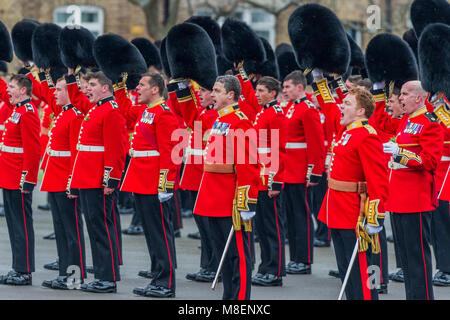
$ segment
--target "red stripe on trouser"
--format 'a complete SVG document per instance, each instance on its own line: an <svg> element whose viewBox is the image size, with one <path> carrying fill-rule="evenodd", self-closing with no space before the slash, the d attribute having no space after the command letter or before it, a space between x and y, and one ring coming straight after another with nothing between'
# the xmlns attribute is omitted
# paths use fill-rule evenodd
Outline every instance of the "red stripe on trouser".
<svg viewBox="0 0 450 320"><path fill-rule="evenodd" d="M115 233L117 245L117 249L119 261L120 264L122 264L122 262L120 248L118 236L118 232L117 228L116 219L115 204L113 199L112 205L113 215L115 229Z"/></svg>
<svg viewBox="0 0 450 320"><path fill-rule="evenodd" d="M75 199L75 213L76 223L77 235L79 247L80 258L80 262L81 274L82 278L84 278L83 261L82 250L81 246L81 242L80 238L78 221L77 210L77 199Z"/></svg>
<svg viewBox="0 0 450 320"><path fill-rule="evenodd" d="M235 231L235 235L238 253L239 259L239 266L240 282L240 286L238 296L238 300L244 300L246 299L247 285L247 273L246 269L247 269L245 256L243 238L242 234L242 230L238 230L240 231Z"/></svg>
<svg viewBox="0 0 450 320"><path fill-rule="evenodd" d="M169 284L169 288L167 289L171 289L171 288L172 280L171 282L172 276L172 263L171 258L170 251L167 239L166 231L165 229L163 213L162 205L160 202L161 219L164 235L167 249L168 253L170 267Z"/></svg>
<svg viewBox="0 0 450 320"><path fill-rule="evenodd" d="M114 264L114 258L112 246L110 235L107 224L106 217L105 199L105 195L103 195L104 216L105 228L107 233L110 246L110 250L112 261L112 266L114 282L116 281L115 271Z"/></svg>
<svg viewBox="0 0 450 320"><path fill-rule="evenodd" d="M28 237L27 228L25 212L24 205L23 193L21 193L22 209L23 213L24 225L26 239L26 243L27 261L27 272L30 273L29 264L29 254Z"/></svg>
<svg viewBox="0 0 450 320"><path fill-rule="evenodd" d="M427 300L429 300L429 292L427 278L427 271L425 258L424 253L423 242L422 225L422 214L421 212L419 216L420 222L420 228L421 246L422 254L424 266L425 274L424 273L425 278L425 282L427 294Z"/></svg>
<svg viewBox="0 0 450 320"><path fill-rule="evenodd" d="M311 261L310 242L310 215L308 203L307 198L307 188L305 185L305 202L306 206L307 222L307 237L308 255L308 263L312 262Z"/></svg>
<svg viewBox="0 0 450 320"><path fill-rule="evenodd" d="M276 201L276 197L274 197L274 204L275 218L277 231L278 239L278 251L279 255L278 268L278 274L276 275L280 276L281 272L281 242L280 233L279 229L277 212Z"/></svg>
<svg viewBox="0 0 450 320"><path fill-rule="evenodd" d="M360 269L359 272L360 274L362 287L363 295L364 300L371 300L371 292L369 288L368 287L368 276L367 269L368 271L367 262L367 257L365 252L358 252L359 265Z"/></svg>

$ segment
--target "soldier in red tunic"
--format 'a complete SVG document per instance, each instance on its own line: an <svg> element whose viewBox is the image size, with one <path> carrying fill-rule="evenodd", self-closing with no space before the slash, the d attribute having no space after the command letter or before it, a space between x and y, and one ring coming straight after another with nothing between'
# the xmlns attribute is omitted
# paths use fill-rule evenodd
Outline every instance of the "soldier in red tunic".
<svg viewBox="0 0 450 320"><path fill-rule="evenodd" d="M330 227L339 272L342 281L346 273L355 243L358 239L359 247L357 257L355 261L345 290L347 299L378 299L377 289L367 287L368 273L368 266L372 265L371 256L371 251L377 252L378 237L370 237L382 229L385 213L384 205L387 195L388 180L383 151L381 142L375 130L368 123L368 119L376 105L370 92L356 88L351 90L343 101L341 125L344 126L338 139L333 141L327 191L318 218ZM367 223L363 225L364 216Z"/></svg>
<svg viewBox="0 0 450 320"><path fill-rule="evenodd" d="M133 117L136 123L129 152L131 159L125 173L121 190L134 193L136 202L136 210L139 210L142 218L144 232L155 273L151 283L145 288L134 288L133 293L143 296L168 298L175 297L175 249L173 227L171 222L169 201L173 196L175 181L177 174L177 168L175 163L172 159L172 151L176 143L172 138L172 133L177 127L177 120L164 101L163 97L165 89L164 81L161 75L157 73L150 73L143 76L137 88L139 103L147 105L145 109L133 106L131 101L127 97L123 83L117 84L115 93L122 113L129 122ZM135 111L142 111L138 115Z"/></svg>
<svg viewBox="0 0 450 320"><path fill-rule="evenodd" d="M323 174L325 161L324 132L320 119L319 113L315 106L308 100L305 94L306 80L301 71L294 71L285 78L283 85L283 92L288 99L294 102L286 114L288 129L286 142L285 179L284 195L286 209L287 231L290 249L290 261L287 266L286 272L290 274L310 274L313 257L314 226L307 203L307 188L317 186Z"/></svg>
<svg viewBox="0 0 450 320"><path fill-rule="evenodd" d="M82 284L81 290L91 292L117 292L116 281L120 281L118 249L113 209L115 197L113 193L119 186L124 164L125 154L124 148L125 122L112 95L113 88L110 80L103 73L99 72L91 75L86 91L86 95L93 107L89 110L89 104L85 103L87 111L81 126L77 147L78 153L73 168L70 184L70 188L79 190L82 206L85 212L86 222L90 236L95 276L96 280L88 284Z"/></svg>
<svg viewBox="0 0 450 320"><path fill-rule="evenodd" d="M247 232L251 231L251 219L255 214L257 202L259 171L256 156L256 133L252 132L252 124L239 108L240 85L238 80L232 76L219 76L214 84L212 95L215 102L214 107L218 112L219 116L213 124L205 151L204 170L196 203L194 209L194 214L208 216L213 237L213 244L215 252L220 256L223 252L231 227L235 230L224 262L222 271L224 290L222 299L250 299L251 283L251 260Z"/></svg>
<svg viewBox="0 0 450 320"><path fill-rule="evenodd" d="M385 206L393 215L395 232L398 236L395 243L398 247L405 281L406 299L433 299L431 253L429 245L431 222L431 214L438 204L438 192L435 181L436 171L443 152L444 138L441 126L437 121L436 115L428 112L425 103L427 93L423 90L419 81L409 81L402 86L400 98L405 114L400 121L393 122L387 114L379 113L378 126L397 135L395 142L384 143L384 151L393 155L389 166L392 170L389 187L389 198Z"/></svg>
<svg viewBox="0 0 450 320"><path fill-rule="evenodd" d="M24 75L13 75L8 85L0 79L0 97L8 106L12 112L10 116L6 121L1 143L0 162L0 186L3 190L5 213L12 251L12 271L0 277L0 284L21 285L32 285L31 273L35 271L34 240L34 233L32 215L32 192L37 182L40 156L40 143L39 139L40 123L37 108L31 103L32 82Z"/></svg>

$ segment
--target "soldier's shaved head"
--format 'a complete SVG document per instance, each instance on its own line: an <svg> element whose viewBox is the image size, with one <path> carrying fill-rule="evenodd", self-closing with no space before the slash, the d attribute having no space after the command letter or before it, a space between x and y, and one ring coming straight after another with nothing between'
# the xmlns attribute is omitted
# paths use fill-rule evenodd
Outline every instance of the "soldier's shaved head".
<svg viewBox="0 0 450 320"><path fill-rule="evenodd" d="M410 114L422 107L423 107L427 96L427 92L422 88L421 81L416 80L406 82L402 87L399 99L403 106L403 109L406 114Z"/></svg>
<svg viewBox="0 0 450 320"><path fill-rule="evenodd" d="M413 94L420 96L421 96L425 99L427 96L427 92L423 89L420 81L418 80L415 80L404 83L406 84L403 85L408 87Z"/></svg>

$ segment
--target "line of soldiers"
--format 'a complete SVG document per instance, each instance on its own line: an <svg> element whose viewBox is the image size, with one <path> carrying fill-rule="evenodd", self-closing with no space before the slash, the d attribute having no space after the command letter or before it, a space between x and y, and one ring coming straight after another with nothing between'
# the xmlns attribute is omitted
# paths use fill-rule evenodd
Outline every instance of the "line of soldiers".
<svg viewBox="0 0 450 320"><path fill-rule="evenodd" d="M264 49L263 43L239 21L228 19L222 28L226 50L227 31L239 29L248 46L228 48L228 74L217 76L216 55L210 36L197 24L183 23L173 28L161 45L161 57L168 79L158 72L145 72L148 66L136 48L117 35L100 36L94 43L93 51L101 71L82 73L79 68L67 68L57 76L50 74L56 67L44 68L42 60L38 76L30 59L23 59L28 71L25 75L12 75L7 83L0 79L0 98L8 115L3 132L0 157L0 179L12 252L12 271L0 277L0 284L31 285L34 270L34 235L31 205L32 191L36 185L41 155L39 111L30 99L33 95L46 102L55 116L42 166L44 170L41 191L48 191L56 237L60 276L43 282L44 288L69 289L76 284L85 292L108 293L117 292L122 256L118 205L118 190L132 193L140 216L151 262L151 270L142 273L152 279L147 287L134 289L133 294L150 297L175 298L176 259L173 218L174 194L178 188L188 190L196 200L192 208L201 239L200 271L186 275L189 280L211 282L220 275L224 286L223 299L250 299L252 285L281 286L285 274L311 274L315 246L328 246L332 238L340 279L345 282L346 299L378 299L378 292L387 293L386 235L383 226L386 213L390 212L399 265L403 272L407 299L433 299L432 282L449 285L448 242L448 159L446 142L449 108L445 95L439 92L426 93L420 81L405 75L411 70L375 81L369 91L367 79L352 88L351 80L345 83L340 61L331 65L312 63L310 83L303 71L294 69L280 80L259 72L267 57L254 48ZM89 234L95 280L85 284L86 272L83 217ZM316 9L332 21L326 8L316 5L306 5L298 8L291 17L289 25ZM367 286L371 265L378 265L382 271L381 288ZM385 41L394 47L401 39L380 36L373 39L373 47L386 49ZM261 251L260 262L254 275L252 271L255 258L253 228L257 232ZM430 235L440 272L432 279ZM101 55L119 54L108 46L122 50L125 61L107 61ZM72 264L81 268L80 279L75 283L69 283ZM369 61L374 49L368 46L366 66L371 77L377 72ZM298 24L290 28L291 40L304 35ZM408 63L414 59L409 48L401 57ZM289 244L289 260L286 264L285 237ZM331 55L338 52L330 41ZM316 240L313 215L318 225ZM235 40L239 42L239 34L231 32ZM388 84L395 79L397 90ZM339 23L329 23L335 30ZM344 32L345 45L350 46Z"/></svg>

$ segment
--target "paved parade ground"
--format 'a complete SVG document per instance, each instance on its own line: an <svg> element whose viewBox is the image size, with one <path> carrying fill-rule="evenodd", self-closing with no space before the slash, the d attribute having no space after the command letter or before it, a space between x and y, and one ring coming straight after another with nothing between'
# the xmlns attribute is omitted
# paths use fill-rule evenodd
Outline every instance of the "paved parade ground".
<svg viewBox="0 0 450 320"><path fill-rule="evenodd" d="M54 290L41 287L42 281L56 278L57 272L44 269L42 265L56 260L56 244L54 240L44 240L43 237L53 231L51 212L38 210L36 205L45 203L45 193L35 190L33 201L33 213L36 244L36 270L33 274L33 286L22 287L0 286L0 299L41 300L63 299L74 300L110 299L132 299L143 300L148 299L133 294L132 290L136 287L145 287L149 280L136 276L139 270L149 268L150 260L143 235L135 236L123 235L123 256L124 264L120 269L122 279L118 284L118 292L114 294L103 294L87 293L76 290L64 291ZM329 270L336 267L333 248L314 248L314 262L311 275L287 275L283 280L283 286L266 288L252 286L251 300L337 300L340 288L340 281L327 275ZM216 291L211 291L209 283L201 283L189 281L184 277L189 272L195 272L199 270L200 241L188 238L187 234L196 230L193 218L183 218L184 227L181 231L181 238L176 238L176 248L178 267L176 271L176 299L187 300L221 300L223 286L220 282L217 286ZM11 262L11 252L5 217L0 217L0 273L5 274L10 270ZM388 287L389 293L385 295L380 295L380 300L405 300L404 286L400 283L390 282ZM450 300L450 287L443 288L434 286L435 300ZM390 272L395 271L395 263L392 243L388 243ZM85 229L87 265L92 265L91 255L87 230ZM128 227L131 220L131 215L121 215L122 228ZM257 264L259 261L259 247L256 243ZM386 219L388 233L390 233L389 219ZM93 280L93 275L88 273L88 281Z"/></svg>

